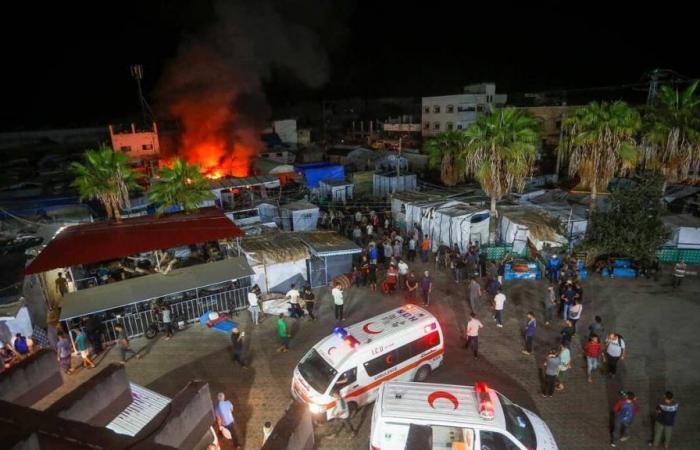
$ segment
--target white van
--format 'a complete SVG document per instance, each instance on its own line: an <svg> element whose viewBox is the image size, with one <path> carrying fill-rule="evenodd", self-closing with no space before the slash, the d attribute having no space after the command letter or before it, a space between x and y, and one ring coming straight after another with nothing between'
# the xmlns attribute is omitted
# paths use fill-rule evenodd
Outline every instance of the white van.
<svg viewBox="0 0 700 450"><path fill-rule="evenodd" d="M463 386L423 383L401 382L389 382L381 387L373 413L370 440L370 450L439 449L466 450L558 450L557 445L551 432L545 422L533 413L511 402L501 394L490 388L484 383L478 383L474 386Z"/></svg>
<svg viewBox="0 0 700 450"><path fill-rule="evenodd" d="M354 410L375 400L378 388L385 382L391 380L409 380L424 381L430 372L441 365L444 351L443 334L437 319L427 311L414 305L407 305L345 328L337 327L332 334L319 342L305 355L294 370L291 391L294 398L308 403L312 413L321 415L328 419L335 403L331 394L337 391L345 398L350 409Z"/></svg>

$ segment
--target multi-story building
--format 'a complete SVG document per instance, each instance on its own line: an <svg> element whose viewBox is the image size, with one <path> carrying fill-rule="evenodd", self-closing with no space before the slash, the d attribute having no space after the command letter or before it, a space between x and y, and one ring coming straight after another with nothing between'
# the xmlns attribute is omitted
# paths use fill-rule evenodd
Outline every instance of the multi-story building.
<svg viewBox="0 0 700 450"><path fill-rule="evenodd" d="M504 106L508 97L504 94L496 94L496 87L494 83L480 83L466 86L461 94L427 97L422 97L422 136L430 136L449 131L465 129L469 124L475 121L479 114L488 110L492 106L497 107Z"/></svg>

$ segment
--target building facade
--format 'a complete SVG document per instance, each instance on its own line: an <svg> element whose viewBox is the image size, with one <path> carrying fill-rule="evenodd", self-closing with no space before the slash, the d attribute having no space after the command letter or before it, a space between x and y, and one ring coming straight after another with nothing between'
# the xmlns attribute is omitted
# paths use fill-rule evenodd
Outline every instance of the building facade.
<svg viewBox="0 0 700 450"><path fill-rule="evenodd" d="M446 131L462 130L477 119L479 113L487 111L492 106L497 107L504 106L508 97L504 94L496 94L496 87L494 83L480 83L466 86L461 94L427 97L422 98L421 120L422 124L422 133L423 137L436 135Z"/></svg>

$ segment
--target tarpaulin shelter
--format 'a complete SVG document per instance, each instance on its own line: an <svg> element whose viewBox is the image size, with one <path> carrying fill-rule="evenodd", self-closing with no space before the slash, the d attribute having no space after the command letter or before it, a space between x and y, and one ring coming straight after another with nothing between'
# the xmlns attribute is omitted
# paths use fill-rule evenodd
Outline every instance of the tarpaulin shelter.
<svg viewBox="0 0 700 450"><path fill-rule="evenodd" d="M310 255L308 247L292 233L272 231L258 236L244 237L241 242L241 248L254 272L254 282L261 288L262 292L286 292L291 284L307 280L307 261Z"/></svg>
<svg viewBox="0 0 700 450"><path fill-rule="evenodd" d="M468 249L470 241L482 243L488 242L490 218L488 209L456 201L449 202L434 210L430 227L431 242L432 250L436 252L441 242L452 248L456 243L462 252Z"/></svg>
<svg viewBox="0 0 700 450"><path fill-rule="evenodd" d="M124 219L119 223L107 221L70 226L61 231L38 255L25 269L25 274L37 273L55 269L116 259L140 253L223 239L239 237L243 235L240 229L227 218L221 210L214 208L203 208L189 214L179 213L159 217L145 216Z"/></svg>
<svg viewBox="0 0 700 450"><path fill-rule="evenodd" d="M542 250L543 246L559 247L568 246L568 240L563 234L564 230L560 221L539 208L530 206L517 206L513 207L499 207L498 210L500 219L499 236L502 243L513 244L513 254L523 254L529 242L538 250Z"/></svg>
<svg viewBox="0 0 700 450"><path fill-rule="evenodd" d="M319 184L321 180L345 180L345 174L344 167L339 164L321 162L319 163L314 163L298 164L294 166L294 170L304 176L306 186L311 189L319 188Z"/></svg>
<svg viewBox="0 0 700 450"><path fill-rule="evenodd" d="M395 192L414 191L417 189L417 174L401 172L398 176L395 170L393 171L389 171L375 172L373 175L373 195L376 197L385 197Z"/></svg>
<svg viewBox="0 0 700 450"><path fill-rule="evenodd" d="M300 240L306 244L310 250L311 256L308 262L308 280L312 287L323 286L328 286L334 278L344 274L348 274L352 272L352 265L353 255L361 253L362 249L350 240L335 232L331 231L321 231L317 231L296 233Z"/></svg>
<svg viewBox="0 0 700 450"><path fill-rule="evenodd" d="M289 203L280 206L280 224L281 228L287 231L297 231L316 230L319 217L319 206L303 200L293 202Z"/></svg>

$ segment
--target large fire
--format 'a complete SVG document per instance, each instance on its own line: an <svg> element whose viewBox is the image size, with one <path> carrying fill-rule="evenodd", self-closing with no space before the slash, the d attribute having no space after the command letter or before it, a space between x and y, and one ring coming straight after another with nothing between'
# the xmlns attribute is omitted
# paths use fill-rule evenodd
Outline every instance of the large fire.
<svg viewBox="0 0 700 450"><path fill-rule="evenodd" d="M194 98L182 98L171 107L171 111L180 119L183 129L178 155L189 162L199 165L204 175L214 179L226 176L242 177L249 175L251 159L257 152L260 146L259 134L255 127L241 126L241 118L236 116L232 108L233 92L210 92L206 97L198 96Z"/></svg>

